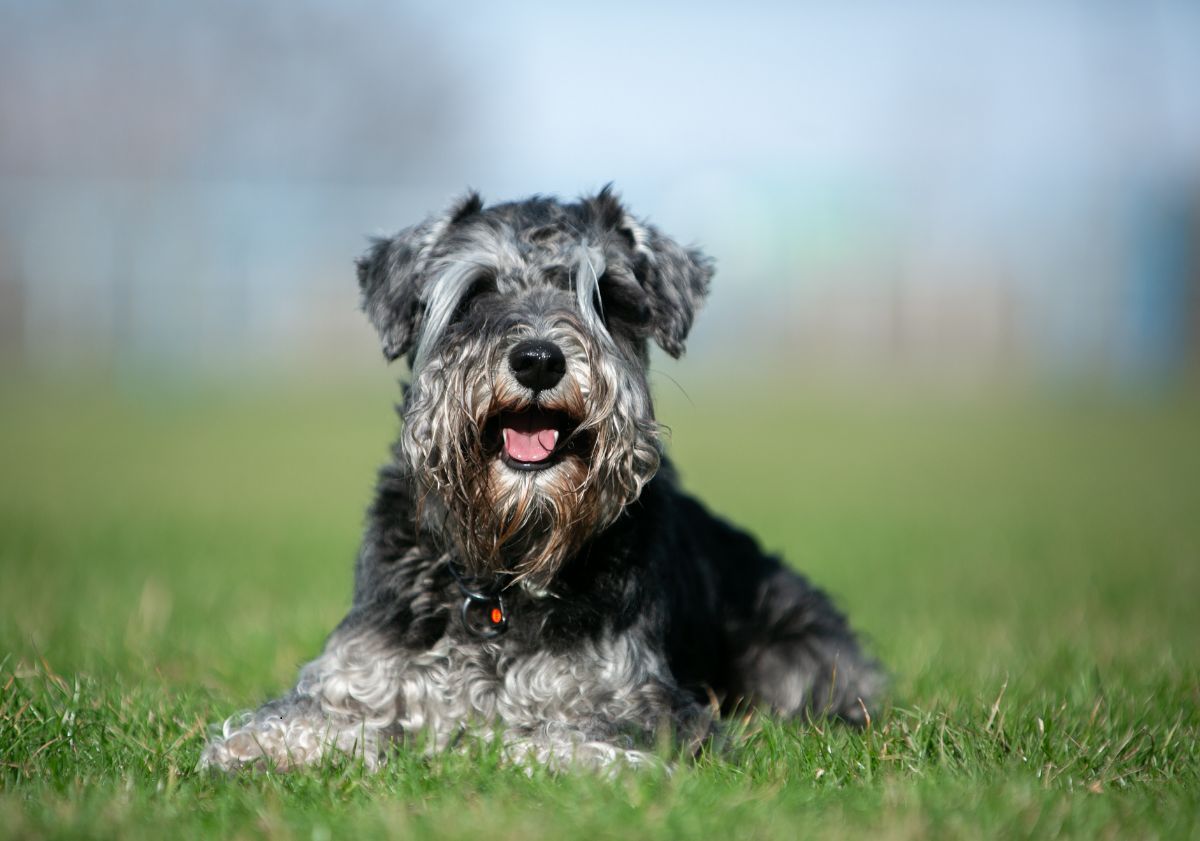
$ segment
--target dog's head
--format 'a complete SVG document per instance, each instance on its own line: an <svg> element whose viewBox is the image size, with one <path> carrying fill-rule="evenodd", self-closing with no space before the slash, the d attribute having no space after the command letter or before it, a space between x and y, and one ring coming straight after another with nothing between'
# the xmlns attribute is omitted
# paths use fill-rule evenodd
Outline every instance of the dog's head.
<svg viewBox="0 0 1200 841"><path fill-rule="evenodd" d="M478 195L470 194L445 213L374 244L357 265L364 309L379 332L389 361L407 355L413 376L403 408L402 454L422 490L424 518L455 543L475 573L508 571L541 585L592 535L611 524L657 470L660 459L658 433L646 378L649 338L678 357L713 272L711 261L698 251L685 249L627 213L608 188L573 205L542 197L485 208Z"/></svg>

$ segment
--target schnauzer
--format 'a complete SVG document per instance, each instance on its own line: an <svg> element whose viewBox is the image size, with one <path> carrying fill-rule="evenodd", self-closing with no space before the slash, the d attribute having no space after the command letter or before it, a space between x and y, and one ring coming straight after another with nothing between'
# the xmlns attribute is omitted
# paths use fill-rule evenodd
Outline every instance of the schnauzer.
<svg viewBox="0 0 1200 841"><path fill-rule="evenodd" d="M646 377L649 339L677 358L714 273L711 260L630 215L608 188L572 205L542 197L487 207L471 193L445 213L374 244L357 263L363 308L380 334L388 361L406 356L412 372L400 412L404 424L390 464L382 468L356 565L352 608L286 696L228 721L203 751L201 766L289 768L316 762L332 750L359 757L376 768L393 742L409 740L438 751L469 731L498 741L506 758L555 768L655 761L650 750L668 740L685 750L703 745L720 713L745 702L787 716L830 716L861 724L881 675L828 597L681 490L663 453Z"/></svg>

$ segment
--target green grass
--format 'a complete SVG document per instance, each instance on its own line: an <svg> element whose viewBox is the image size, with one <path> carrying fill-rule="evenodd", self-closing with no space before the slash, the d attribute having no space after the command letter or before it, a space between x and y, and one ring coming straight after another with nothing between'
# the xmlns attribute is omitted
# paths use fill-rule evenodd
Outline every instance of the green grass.
<svg viewBox="0 0 1200 841"><path fill-rule="evenodd" d="M395 429L392 387L385 383L282 389L186 388L106 391L7 384L0 397L0 836L339 838L377 835L485 839L695 837L1200 837L1200 405L1185 399L1151 405L1103 398L1061 401L870 398L794 386L791 397L771 397L763 384L744 383L734 394L689 384L690 400L664 379L659 385L673 452L687 485L832 591L894 674L890 703L864 732L751 720L731 747L666 774L627 774L616 780L525 773L501 766L486 745L431 759L400 752L375 776L349 761L298 774L215 777L193 773L206 724L285 689L349 603L351 563L374 472Z"/></svg>

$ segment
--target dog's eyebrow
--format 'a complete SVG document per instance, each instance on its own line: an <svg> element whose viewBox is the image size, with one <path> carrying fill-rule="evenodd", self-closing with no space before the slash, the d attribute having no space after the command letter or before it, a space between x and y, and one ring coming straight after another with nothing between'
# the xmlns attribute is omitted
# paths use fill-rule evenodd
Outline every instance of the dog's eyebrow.
<svg viewBox="0 0 1200 841"><path fill-rule="evenodd" d="M431 285L426 301L427 309L419 340L413 367L414 373L423 367L430 351L454 315L462 298L476 281L494 271L494 265L489 261L479 258L459 258L445 261L446 268Z"/></svg>
<svg viewBox="0 0 1200 841"><path fill-rule="evenodd" d="M602 251L591 247L585 239L577 250L577 266L575 274L575 284L578 307L590 330L598 336L607 336L608 332L604 320L603 307L599 287L599 279L607 271L607 264Z"/></svg>

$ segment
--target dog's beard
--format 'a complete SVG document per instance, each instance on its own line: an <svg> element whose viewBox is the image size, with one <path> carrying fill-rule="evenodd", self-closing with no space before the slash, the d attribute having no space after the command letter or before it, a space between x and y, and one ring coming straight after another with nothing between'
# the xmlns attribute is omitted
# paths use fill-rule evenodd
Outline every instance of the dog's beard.
<svg viewBox="0 0 1200 841"><path fill-rule="evenodd" d="M557 571L595 535L613 523L627 504L636 499L659 466L658 432L643 377L616 364L605 366L593 350L580 347L569 375L546 396L535 399L503 373L503 355L497 352L481 366L462 358L432 359L416 378L405 409L404 454L425 495L435 495L446 515L440 529L452 539L472 575L508 573L536 587L548 587ZM552 455L532 469L516 469L506 457L503 419L531 412L561 419Z"/></svg>

